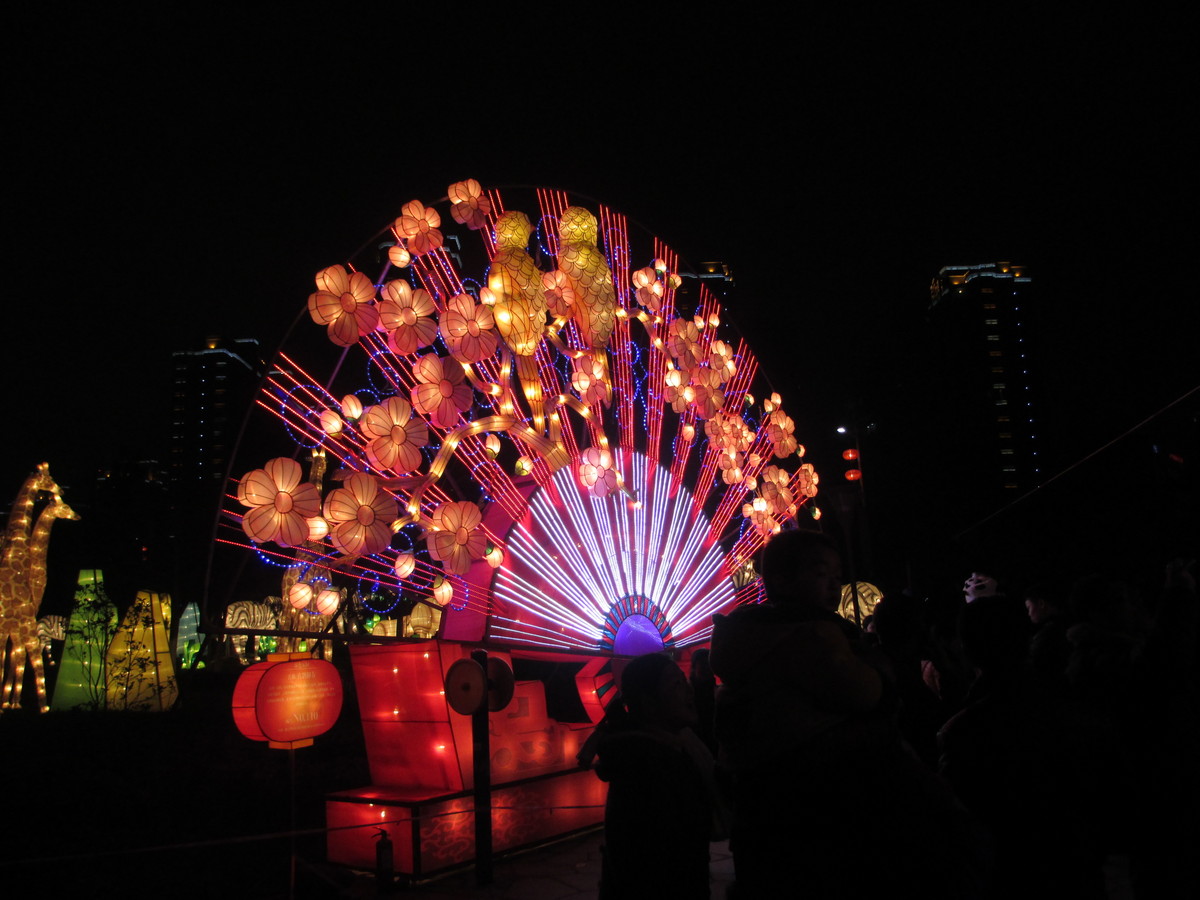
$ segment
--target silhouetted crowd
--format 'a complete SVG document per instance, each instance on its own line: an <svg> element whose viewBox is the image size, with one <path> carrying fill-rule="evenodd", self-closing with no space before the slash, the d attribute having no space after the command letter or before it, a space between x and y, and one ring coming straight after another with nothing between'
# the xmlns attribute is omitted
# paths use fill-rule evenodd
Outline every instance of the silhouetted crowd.
<svg viewBox="0 0 1200 900"><path fill-rule="evenodd" d="M1197 601L1194 560L1170 563L1160 588L1148 593L1096 575L1070 585L1038 584L1016 593L983 572L970 575L960 594L930 600L888 593L860 625L838 614L842 570L835 545L822 534L788 530L771 539L761 559L766 600L715 617L711 649L691 654L688 676L664 653L636 658L624 667L619 695L586 752L609 787L601 897L708 898L709 841L729 838L736 878L728 897L1074 898L1195 897L1200 880L1192 867L1200 793L1200 711L1197 706Z"/></svg>

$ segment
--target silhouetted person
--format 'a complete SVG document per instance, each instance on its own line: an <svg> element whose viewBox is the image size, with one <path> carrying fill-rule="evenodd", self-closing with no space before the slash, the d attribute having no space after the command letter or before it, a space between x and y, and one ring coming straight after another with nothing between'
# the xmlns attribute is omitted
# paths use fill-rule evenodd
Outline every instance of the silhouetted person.
<svg viewBox="0 0 1200 900"><path fill-rule="evenodd" d="M899 884L926 897L972 896L970 888L951 872L945 849L952 836L943 820L957 811L947 791L903 749L893 720L894 690L882 673L859 653L860 630L835 612L840 596L840 560L832 543L820 534L796 531L779 533L765 547L762 569L768 602L715 617L711 664L723 683L716 706L722 762L732 770L735 793L734 828L731 839L739 898L791 896L852 897Z"/></svg>
<svg viewBox="0 0 1200 900"><path fill-rule="evenodd" d="M1030 658L1036 673L1054 687L1065 687L1067 669L1071 655L1071 645L1067 636L1072 623L1067 603L1055 586L1047 584L1037 584L1026 591L1024 603L1029 619L1035 630L1030 642Z"/></svg>
<svg viewBox="0 0 1200 900"><path fill-rule="evenodd" d="M948 716L940 699L923 680L922 660L930 656L922 619L922 604L915 598L903 593L883 597L875 608L874 621L880 647L889 660L899 697L898 724L905 741L921 761L933 771L937 766L937 732Z"/></svg>
<svg viewBox="0 0 1200 900"><path fill-rule="evenodd" d="M1086 798L1077 764L1085 748L1076 746L1070 712L1056 692L1048 690L1034 673L1027 654L1028 624L1019 603L1000 596L984 596L964 606L960 630L965 650L977 673L965 707L940 730L940 770L967 808L984 823L991 836L995 854L989 880L991 897L1042 896L1090 898L1103 896L1100 859L1089 829Z"/></svg>
<svg viewBox="0 0 1200 900"><path fill-rule="evenodd" d="M717 749L715 733L715 704L716 678L711 668L710 651L706 648L699 648L692 654L689 681L692 687L697 713L697 724L694 730L714 755Z"/></svg>
<svg viewBox="0 0 1200 900"><path fill-rule="evenodd" d="M596 773L609 784L605 818L605 852L600 892L602 900L634 898L709 898L709 842L713 824L712 755L691 729L696 723L696 711L691 688L681 669L665 654L651 654L631 660L621 675L621 693L610 707L598 739Z"/></svg>

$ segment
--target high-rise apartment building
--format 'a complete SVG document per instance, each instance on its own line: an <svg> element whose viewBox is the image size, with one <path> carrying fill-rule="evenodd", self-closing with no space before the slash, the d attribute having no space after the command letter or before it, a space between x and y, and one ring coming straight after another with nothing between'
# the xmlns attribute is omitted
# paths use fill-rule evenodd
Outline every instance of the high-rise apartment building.
<svg viewBox="0 0 1200 900"><path fill-rule="evenodd" d="M173 381L171 451L169 466L171 484L177 488L221 485L229 463L229 455L242 420L263 372L258 342L251 339L222 340L212 336L201 350L177 351L173 353Z"/></svg>
<svg viewBox="0 0 1200 900"><path fill-rule="evenodd" d="M996 507L1040 484L1044 462L1042 454L1044 424L1036 346L1038 312L1032 292L1032 283L1023 266L1007 262L948 266L942 268L932 283L929 319L934 339L936 381L933 407L940 420L938 453L964 493L983 507Z"/></svg>

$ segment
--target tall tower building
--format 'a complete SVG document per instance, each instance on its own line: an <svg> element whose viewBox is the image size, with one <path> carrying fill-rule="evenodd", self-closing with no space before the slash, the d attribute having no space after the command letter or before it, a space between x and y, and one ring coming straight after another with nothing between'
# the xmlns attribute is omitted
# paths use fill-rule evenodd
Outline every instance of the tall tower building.
<svg viewBox="0 0 1200 900"><path fill-rule="evenodd" d="M937 415L938 452L964 501L979 504L979 510L995 509L1041 483L1043 414L1037 358L1037 309L1030 279L1023 266L1004 261L972 265L949 265L942 268L932 282L929 320L934 339L935 373L933 407Z"/></svg>
<svg viewBox="0 0 1200 900"><path fill-rule="evenodd" d="M263 373L258 342L251 339L223 340L210 336L202 350L174 351L171 450L169 469L172 486L177 489L199 488L203 492L212 492L222 485L237 431Z"/></svg>
<svg viewBox="0 0 1200 900"><path fill-rule="evenodd" d="M199 600L207 565L207 553L197 549L211 545L213 525L240 427L265 369L258 342L251 339L224 340L210 336L202 349L177 351L172 354L173 369L172 426L168 467L171 504L171 578L164 580L176 605Z"/></svg>

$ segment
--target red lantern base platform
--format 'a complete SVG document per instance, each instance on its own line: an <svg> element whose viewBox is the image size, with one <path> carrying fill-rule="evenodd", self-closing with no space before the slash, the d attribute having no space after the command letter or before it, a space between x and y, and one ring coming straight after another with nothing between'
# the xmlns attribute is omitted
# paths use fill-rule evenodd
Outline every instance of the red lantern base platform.
<svg viewBox="0 0 1200 900"><path fill-rule="evenodd" d="M415 880L474 860L474 825L473 798L470 792L438 796L419 796L397 789L371 787L328 795L326 803L328 860L367 871L375 867L375 844L380 827L385 829L394 844L394 870ZM603 821L606 786L590 771L574 770L493 788L493 851L515 850L591 827Z"/></svg>
<svg viewBox="0 0 1200 900"><path fill-rule="evenodd" d="M377 831L385 827L394 845L394 871L417 879L474 858L473 761L470 718L451 711L444 693L445 676L453 662L470 656L471 645L434 641L351 647L355 681L373 786L327 796L328 860L356 868L374 868ZM518 681L508 707L489 715L494 850L512 850L601 823L606 787L593 772L579 770L575 757L592 729L592 723L562 723L547 715L544 685L538 681ZM511 664L507 653L488 651Z"/></svg>

